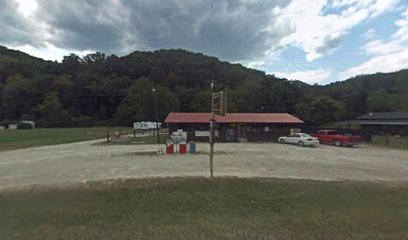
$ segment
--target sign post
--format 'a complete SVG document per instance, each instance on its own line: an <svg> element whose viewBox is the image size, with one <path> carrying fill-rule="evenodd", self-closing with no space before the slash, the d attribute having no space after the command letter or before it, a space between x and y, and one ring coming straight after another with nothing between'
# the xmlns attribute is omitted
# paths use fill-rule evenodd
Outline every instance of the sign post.
<svg viewBox="0 0 408 240"><path fill-rule="evenodd" d="M213 175L213 157L214 153L215 133L215 129L216 123L215 114L220 115L225 115L226 111L226 95L224 91L216 92L215 91L215 86L214 81L212 81L211 86L212 95L211 102L211 117L209 126L210 128L209 140L210 148L210 174L211 180L214 176Z"/></svg>
<svg viewBox="0 0 408 240"><path fill-rule="evenodd" d="M160 136L158 122L159 121L158 118L157 100L156 97L156 89L154 88L151 90L153 91L154 99L155 112L156 118L156 129L157 139L157 143L160 143Z"/></svg>
<svg viewBox="0 0 408 240"><path fill-rule="evenodd" d="M210 121L210 134L209 138L210 146L210 177L213 178L213 157L214 143L215 141L214 136L215 122L214 113L212 113L212 119Z"/></svg>

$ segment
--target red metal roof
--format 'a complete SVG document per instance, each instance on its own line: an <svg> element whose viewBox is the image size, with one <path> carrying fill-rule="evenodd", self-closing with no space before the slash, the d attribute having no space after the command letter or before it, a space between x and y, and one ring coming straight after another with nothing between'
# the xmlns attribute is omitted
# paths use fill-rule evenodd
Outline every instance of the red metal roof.
<svg viewBox="0 0 408 240"><path fill-rule="evenodd" d="M224 116L220 116L216 115L216 121L219 123L303 123L303 121L287 113L228 113ZM165 120L165 123L208 123L211 118L211 113L170 113Z"/></svg>

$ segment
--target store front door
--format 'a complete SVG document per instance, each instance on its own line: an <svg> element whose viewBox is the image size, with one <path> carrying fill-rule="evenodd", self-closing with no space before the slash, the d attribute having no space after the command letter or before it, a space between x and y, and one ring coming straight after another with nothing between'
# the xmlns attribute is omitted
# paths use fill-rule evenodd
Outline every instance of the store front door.
<svg viewBox="0 0 408 240"><path fill-rule="evenodd" d="M246 138L246 131L245 127L246 128L245 124L241 123L243 124L239 124L238 126L239 138Z"/></svg>

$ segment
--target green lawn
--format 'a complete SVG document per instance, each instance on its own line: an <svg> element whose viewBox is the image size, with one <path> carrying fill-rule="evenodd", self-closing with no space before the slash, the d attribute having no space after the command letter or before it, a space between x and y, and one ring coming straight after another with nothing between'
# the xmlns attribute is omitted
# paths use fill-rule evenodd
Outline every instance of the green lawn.
<svg viewBox="0 0 408 240"><path fill-rule="evenodd" d="M124 145L141 144L157 144L157 139L156 135L154 136L148 136L140 137L133 138L131 142L117 143L120 144ZM165 134L161 133L160 135L159 142L164 144L168 138L168 134Z"/></svg>
<svg viewBox="0 0 408 240"><path fill-rule="evenodd" d="M259 179L242 179L232 178L211 180L202 178L172 178L168 179L133 180L117 181L109 184L95 183L75 188L26 190L17 192L0 193L0 239L314 239L408 239L408 187L387 184L356 182L325 182L301 180Z"/></svg>
<svg viewBox="0 0 408 240"><path fill-rule="evenodd" d="M0 130L0 151L10 150L29 147L49 145L82 141L102 138L106 138L108 128L112 133L112 131L121 129L123 131L132 132L132 128L116 127L96 127L92 128L62 128L46 129L14 130Z"/></svg>
<svg viewBox="0 0 408 240"><path fill-rule="evenodd" d="M379 146L384 146L388 147L404 149L408 149L408 137L401 137L387 136L373 135L371 140L371 144Z"/></svg>

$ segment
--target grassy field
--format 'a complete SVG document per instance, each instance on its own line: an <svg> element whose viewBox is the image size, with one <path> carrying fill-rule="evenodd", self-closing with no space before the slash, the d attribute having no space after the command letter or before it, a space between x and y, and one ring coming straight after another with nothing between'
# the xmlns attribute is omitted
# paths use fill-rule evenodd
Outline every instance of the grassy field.
<svg viewBox="0 0 408 240"><path fill-rule="evenodd" d="M40 188L15 192L0 193L0 239L342 239L408 239L408 190L406 186L396 186L377 183L351 182L323 182L300 180L256 179L242 179L232 178L211 180L202 178L185 179L181 178L166 179L126 180L104 183L96 183L62 189Z"/></svg>
<svg viewBox="0 0 408 240"><path fill-rule="evenodd" d="M11 150L15 149L39 146L50 145L75 142L102 138L106 138L108 128L112 133L112 131L121 129L123 131L130 132L133 130L130 128L118 127L96 127L92 128L65 128L43 129L17 130L0 130L0 151Z"/></svg>
<svg viewBox="0 0 408 240"><path fill-rule="evenodd" d="M378 146L383 146L395 148L404 149L408 149L408 137L403 137L385 136L373 135L371 140L371 144Z"/></svg>
<svg viewBox="0 0 408 240"><path fill-rule="evenodd" d="M137 144L155 144L157 143L157 139L156 134L155 136L151 136L139 137L141 136L131 139L133 140L129 142L117 143L120 144L126 145ZM161 143L165 143L167 138L168 138L168 134L165 134L161 133L160 135L159 142Z"/></svg>

